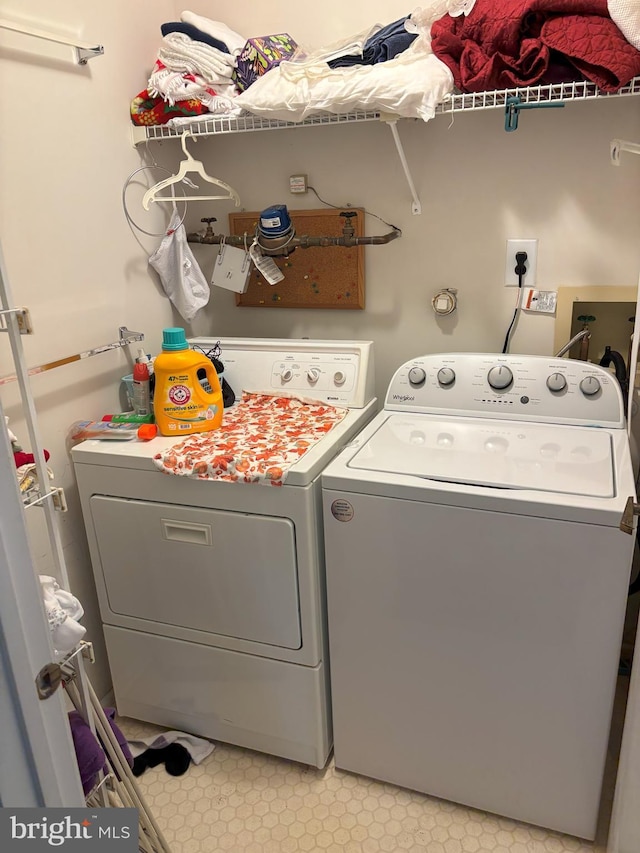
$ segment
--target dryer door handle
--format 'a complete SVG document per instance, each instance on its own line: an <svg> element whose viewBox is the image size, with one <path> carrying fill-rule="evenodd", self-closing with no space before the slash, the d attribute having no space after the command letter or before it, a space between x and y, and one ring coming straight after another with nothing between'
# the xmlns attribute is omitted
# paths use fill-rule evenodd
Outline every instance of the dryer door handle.
<svg viewBox="0 0 640 853"><path fill-rule="evenodd" d="M210 525L194 523L177 520L161 519L162 533L164 539L171 541L176 541L190 544L211 546L212 542L212 533Z"/></svg>

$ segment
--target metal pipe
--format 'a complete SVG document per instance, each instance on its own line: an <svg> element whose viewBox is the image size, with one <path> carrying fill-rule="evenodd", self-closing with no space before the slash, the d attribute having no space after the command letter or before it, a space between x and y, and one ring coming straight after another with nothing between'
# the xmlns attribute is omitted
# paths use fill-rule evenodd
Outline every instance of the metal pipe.
<svg viewBox="0 0 640 853"><path fill-rule="evenodd" d="M591 335L591 331L587 328L580 331L556 353L555 357L557 358L561 357L576 343L580 340L584 338L590 339Z"/></svg>
<svg viewBox="0 0 640 853"><path fill-rule="evenodd" d="M278 247L270 248L260 243L261 248L264 254L277 256L286 254L295 248L303 248L335 246L350 247L362 245L378 245L385 244L399 237L401 233L398 229L383 235L366 237L346 236L311 236L305 235L291 239L284 247ZM187 235L188 243L213 244L219 244L224 241L225 245L242 248L250 244L253 239L253 235L234 235L228 236L210 233L192 233Z"/></svg>

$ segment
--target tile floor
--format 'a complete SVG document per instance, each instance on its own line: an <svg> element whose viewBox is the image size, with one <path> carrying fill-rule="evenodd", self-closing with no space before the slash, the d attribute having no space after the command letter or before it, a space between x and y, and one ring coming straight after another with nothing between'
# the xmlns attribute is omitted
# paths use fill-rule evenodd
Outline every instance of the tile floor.
<svg viewBox="0 0 640 853"><path fill-rule="evenodd" d="M615 724L597 840L591 843L488 814L337 770L332 760L324 771L221 743L200 766L192 765L182 777L171 777L162 766L148 769L137 781L173 853L329 853L504 853L605 853L617 750ZM119 724L129 739L144 737L162 729L130 719L119 719Z"/></svg>

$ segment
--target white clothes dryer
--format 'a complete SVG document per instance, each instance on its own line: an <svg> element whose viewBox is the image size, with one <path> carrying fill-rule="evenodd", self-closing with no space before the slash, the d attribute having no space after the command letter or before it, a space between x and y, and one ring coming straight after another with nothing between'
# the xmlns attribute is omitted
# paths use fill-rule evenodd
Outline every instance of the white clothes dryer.
<svg viewBox="0 0 640 853"><path fill-rule="evenodd" d="M595 834L635 537L619 529L627 498L636 496L621 394L613 375L589 363L534 356L475 354L427 355L404 364L392 378L383 410L322 473L335 758L337 767L491 812L590 839Z"/></svg>
<svg viewBox="0 0 640 853"><path fill-rule="evenodd" d="M282 488L166 475L154 465L153 456L175 445L178 437L159 437L150 442L86 440L72 451L111 670L117 708L120 714L322 767L326 763L332 742L328 686L325 589L320 472L376 413L372 342L277 339L195 338L189 343L209 351L219 341L226 379L241 404L242 391L297 394L349 409L343 419L292 465Z"/></svg>

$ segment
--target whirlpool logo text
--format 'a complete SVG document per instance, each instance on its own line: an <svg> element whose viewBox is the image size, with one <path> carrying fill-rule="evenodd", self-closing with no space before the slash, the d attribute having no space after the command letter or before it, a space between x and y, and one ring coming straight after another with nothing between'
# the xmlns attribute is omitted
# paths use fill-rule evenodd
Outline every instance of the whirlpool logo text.
<svg viewBox="0 0 640 853"><path fill-rule="evenodd" d="M393 400L400 402L410 402L415 400L415 396L406 394L393 394Z"/></svg>

